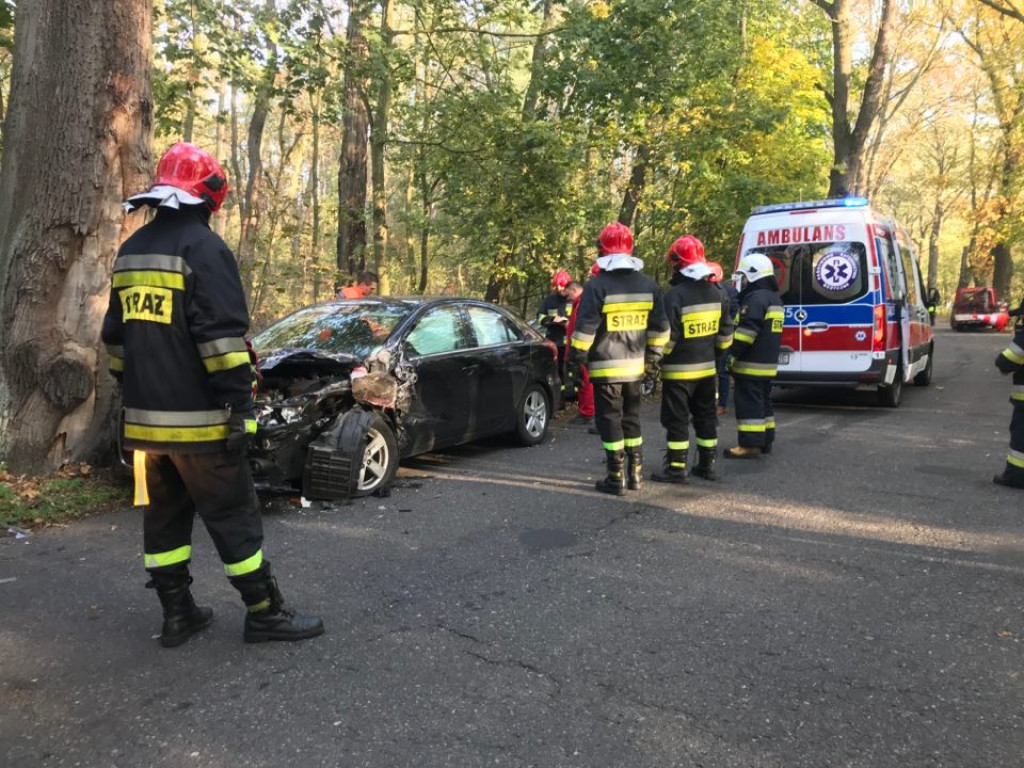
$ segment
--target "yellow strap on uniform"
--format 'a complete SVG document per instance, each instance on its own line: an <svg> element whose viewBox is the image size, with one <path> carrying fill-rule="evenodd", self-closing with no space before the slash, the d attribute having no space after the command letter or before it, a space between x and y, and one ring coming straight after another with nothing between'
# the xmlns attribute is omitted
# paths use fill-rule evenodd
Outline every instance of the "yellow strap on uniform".
<svg viewBox="0 0 1024 768"><path fill-rule="evenodd" d="M146 472L146 453L135 449L133 459L134 491L134 498L133 502L135 506L148 506L149 500Z"/></svg>

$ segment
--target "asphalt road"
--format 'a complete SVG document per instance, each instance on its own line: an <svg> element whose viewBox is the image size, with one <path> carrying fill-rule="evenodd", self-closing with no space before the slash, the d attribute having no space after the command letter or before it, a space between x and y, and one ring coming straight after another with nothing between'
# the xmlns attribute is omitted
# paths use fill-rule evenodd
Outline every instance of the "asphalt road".
<svg viewBox="0 0 1024 768"><path fill-rule="evenodd" d="M329 633L308 643L247 646L241 642L242 608L223 576L206 532L197 533L194 590L217 613L213 627L180 649L158 647L159 609L154 593L142 588L140 520L134 511L110 515L18 540L0 538L0 766L50 766L338 766L743 767L1024 766L1024 493L992 485L1006 452L1009 383L991 364L1007 335L939 333L934 386L909 389L899 410L875 408L868 394L785 392L778 396L779 438L772 458L755 462L722 462L722 482L659 487L617 500L591 491L603 461L597 438L559 421L550 444L531 449L473 445L408 463L392 496L306 510L275 500L266 509L267 547L289 603L322 611ZM652 404L645 421L650 466L660 459L663 434ZM723 445L732 445L734 421L724 418Z"/></svg>

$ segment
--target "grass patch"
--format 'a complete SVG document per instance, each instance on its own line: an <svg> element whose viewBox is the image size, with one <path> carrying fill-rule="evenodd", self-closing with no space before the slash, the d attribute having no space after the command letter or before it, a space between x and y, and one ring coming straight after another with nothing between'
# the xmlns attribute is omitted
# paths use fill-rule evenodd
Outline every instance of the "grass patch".
<svg viewBox="0 0 1024 768"><path fill-rule="evenodd" d="M54 475L38 478L12 475L0 469L0 526L32 527L57 524L131 505L130 488L115 482L105 473L95 473L89 465L82 464L63 468Z"/></svg>

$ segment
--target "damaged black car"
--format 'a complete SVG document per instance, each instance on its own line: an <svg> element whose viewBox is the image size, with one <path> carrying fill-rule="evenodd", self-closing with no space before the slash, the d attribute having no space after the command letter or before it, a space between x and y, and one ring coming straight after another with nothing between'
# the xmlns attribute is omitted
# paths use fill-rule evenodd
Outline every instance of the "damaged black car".
<svg viewBox="0 0 1024 768"><path fill-rule="evenodd" d="M327 500L366 495L388 488L402 458L506 433L528 447L544 441L560 390L556 348L512 313L485 302L467 299L376 298L326 303L302 309L273 324L251 340L260 360L261 384L256 400L259 428L249 455L257 485L261 489L300 491L306 498Z"/></svg>

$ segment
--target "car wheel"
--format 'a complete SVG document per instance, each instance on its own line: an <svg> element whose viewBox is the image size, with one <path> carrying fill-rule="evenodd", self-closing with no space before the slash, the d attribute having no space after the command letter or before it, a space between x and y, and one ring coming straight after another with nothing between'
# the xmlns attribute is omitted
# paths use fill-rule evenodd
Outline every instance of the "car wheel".
<svg viewBox="0 0 1024 768"><path fill-rule="evenodd" d="M360 497L369 495L388 486L391 482L397 470L400 456L396 437L392 429L381 416L375 415L366 433L365 442L360 466L357 471L355 489L353 496Z"/></svg>
<svg viewBox="0 0 1024 768"><path fill-rule="evenodd" d="M899 406L902 397L903 383L902 365L898 364L892 385L880 387L878 391L879 403L885 407L895 408Z"/></svg>
<svg viewBox="0 0 1024 768"><path fill-rule="evenodd" d="M540 384L531 384L526 389L516 415L516 434L520 443L525 446L534 446L539 444L546 438L551 416L551 404L546 390Z"/></svg>
<svg viewBox="0 0 1024 768"><path fill-rule="evenodd" d="M915 386L924 387L931 385L933 370L934 344L929 346L928 361L925 369L918 373L913 379Z"/></svg>
<svg viewBox="0 0 1024 768"><path fill-rule="evenodd" d="M960 332L961 328L959 324L955 321L951 321L951 329L955 332Z"/></svg>

